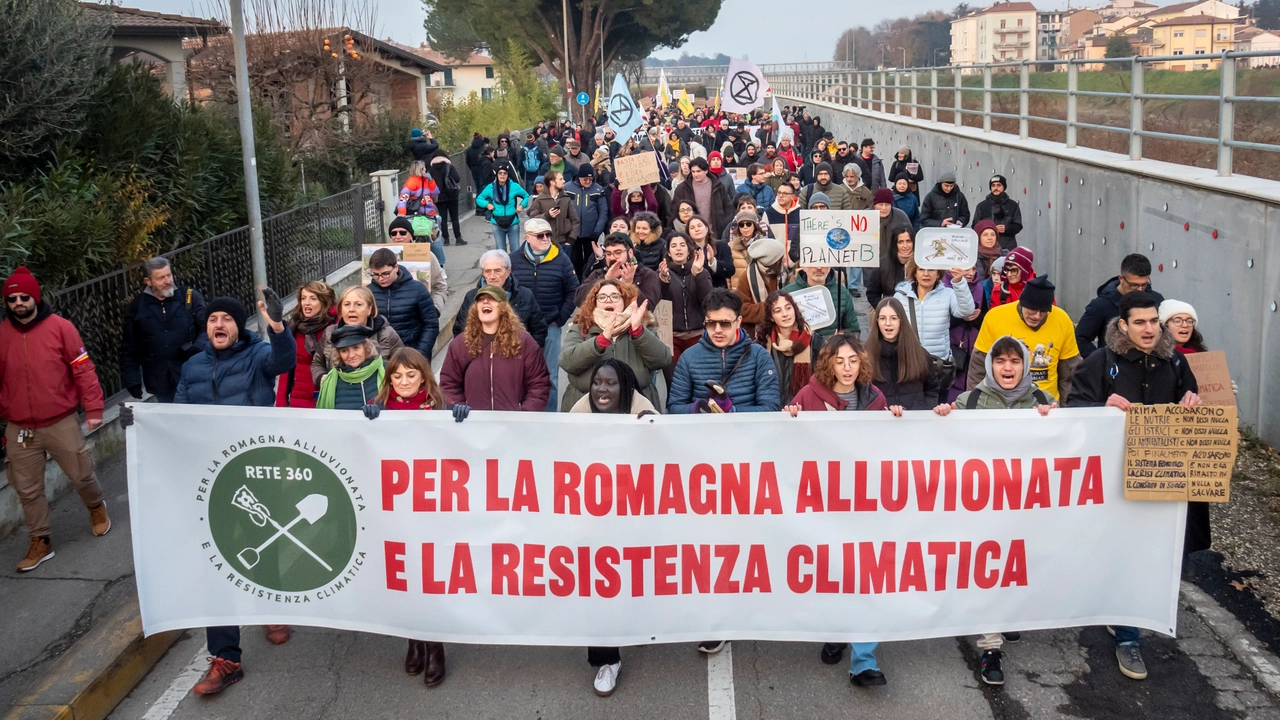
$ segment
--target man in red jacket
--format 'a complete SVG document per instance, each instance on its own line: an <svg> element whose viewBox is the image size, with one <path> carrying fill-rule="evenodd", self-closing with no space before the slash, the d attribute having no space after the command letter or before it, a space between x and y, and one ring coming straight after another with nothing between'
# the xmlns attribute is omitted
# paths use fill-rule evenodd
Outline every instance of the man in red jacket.
<svg viewBox="0 0 1280 720"><path fill-rule="evenodd" d="M20 497L31 540L27 555L16 565L19 572L28 572L55 555L49 539L49 509L44 482L46 452L56 461L89 509L93 534L100 537L112 527L94 469L93 457L80 428L76 406L84 406L89 431L102 425L104 395L78 332L71 322L54 314L48 304L42 302L40 286L27 268L19 266L3 284L3 294L9 322L0 324L0 414L7 422L8 480Z"/></svg>

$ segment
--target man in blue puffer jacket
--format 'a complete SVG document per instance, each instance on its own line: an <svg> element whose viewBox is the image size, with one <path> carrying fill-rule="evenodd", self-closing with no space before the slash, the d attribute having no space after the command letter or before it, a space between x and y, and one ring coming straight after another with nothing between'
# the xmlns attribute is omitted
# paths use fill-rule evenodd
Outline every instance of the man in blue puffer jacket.
<svg viewBox="0 0 1280 720"><path fill-rule="evenodd" d="M776 368L768 352L761 346L755 344L741 328L742 299L736 292L723 288L714 288L704 302L706 329L699 343L684 351L675 368L667 404L668 414L686 413L763 412L782 410Z"/></svg>
<svg viewBox="0 0 1280 720"><path fill-rule="evenodd" d="M431 358L439 330L439 314L426 285L398 263L395 253L388 248L379 248L370 255L369 272L373 280L367 287L374 296L379 315L386 318L398 335L405 346L417 349L427 359Z"/></svg>
<svg viewBox="0 0 1280 720"><path fill-rule="evenodd" d="M248 314L243 304L234 298L220 297L207 304L206 334L209 342L204 351L188 359L183 367L174 399L175 403L214 405L271 407L275 404L275 378L295 368L297 347L293 336L282 322L283 308L279 297L269 288L264 288L259 308L268 320L270 345L246 330ZM197 695L216 694L244 677L241 666L240 631L238 626L206 628L208 651L212 656L206 676L192 689ZM267 637L274 644L285 642L289 636L288 626L268 626Z"/></svg>

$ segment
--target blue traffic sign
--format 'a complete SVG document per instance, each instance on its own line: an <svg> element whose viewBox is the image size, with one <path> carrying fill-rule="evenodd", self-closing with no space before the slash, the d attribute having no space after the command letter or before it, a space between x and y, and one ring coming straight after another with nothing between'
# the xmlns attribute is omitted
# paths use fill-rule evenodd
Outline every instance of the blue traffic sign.
<svg viewBox="0 0 1280 720"><path fill-rule="evenodd" d="M585 92L579 92L576 96L576 101L579 105L584 106L589 103L589 97L588 93L584 91Z"/></svg>

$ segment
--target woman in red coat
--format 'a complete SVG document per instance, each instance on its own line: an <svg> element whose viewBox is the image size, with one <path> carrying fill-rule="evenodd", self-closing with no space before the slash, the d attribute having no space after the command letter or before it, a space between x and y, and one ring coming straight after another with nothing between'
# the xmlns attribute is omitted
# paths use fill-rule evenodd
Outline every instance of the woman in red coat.
<svg viewBox="0 0 1280 720"><path fill-rule="evenodd" d="M470 309L463 334L455 336L449 345L441 372L440 383L448 399L475 409L515 411L545 411L552 386L541 348L525 329L509 303L507 294L500 286L486 285L475 292L475 302Z"/></svg>
<svg viewBox="0 0 1280 720"><path fill-rule="evenodd" d="M296 306L289 320L289 326L294 336L297 349L296 367L286 375L280 377L277 386L276 407L314 408L316 404L316 387L312 379L311 366L314 355L320 352L325 329L336 321L335 292L326 284L319 281L311 281L299 287L296 294Z"/></svg>

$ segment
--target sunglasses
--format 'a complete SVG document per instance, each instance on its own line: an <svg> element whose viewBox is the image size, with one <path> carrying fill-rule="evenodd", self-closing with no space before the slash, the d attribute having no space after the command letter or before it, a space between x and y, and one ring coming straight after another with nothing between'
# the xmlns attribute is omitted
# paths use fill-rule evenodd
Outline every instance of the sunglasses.
<svg viewBox="0 0 1280 720"><path fill-rule="evenodd" d="M399 236L411 236L411 232L399 229L394 230L390 231L390 236L394 237Z"/></svg>
<svg viewBox="0 0 1280 720"><path fill-rule="evenodd" d="M552 237L551 233L547 232L540 233L528 233L528 236L531 237L542 240L544 239L548 239Z"/></svg>
<svg viewBox="0 0 1280 720"><path fill-rule="evenodd" d="M754 227L755 223L748 221L744 221L746 222L741 222L737 223L737 227L740 228Z"/></svg>
<svg viewBox="0 0 1280 720"><path fill-rule="evenodd" d="M708 319L704 321L704 325L709 329L715 330L716 329L732 329L733 325L737 322L737 319L731 321L713 320Z"/></svg>
<svg viewBox="0 0 1280 720"><path fill-rule="evenodd" d="M16 302L28 302L32 300L32 296L25 294L16 294L5 297L6 303L12 304Z"/></svg>

